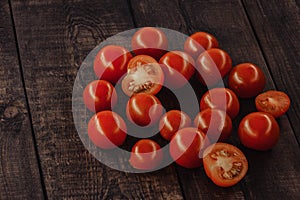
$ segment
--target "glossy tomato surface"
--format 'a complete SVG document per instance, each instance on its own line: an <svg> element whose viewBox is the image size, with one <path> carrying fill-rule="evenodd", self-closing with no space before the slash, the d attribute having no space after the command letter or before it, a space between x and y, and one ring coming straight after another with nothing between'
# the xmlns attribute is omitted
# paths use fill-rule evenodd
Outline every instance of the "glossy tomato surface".
<svg viewBox="0 0 300 200"><path fill-rule="evenodd" d="M197 75L201 83L205 84L209 87L214 85L221 81L224 76L228 74L232 67L232 61L229 55L224 51L220 49L214 48L212 48L200 54L198 58L196 59L196 63Z"/></svg>
<svg viewBox="0 0 300 200"><path fill-rule="evenodd" d="M95 80L87 85L84 90L83 95L83 99L86 106L90 111L94 112L98 112L104 110L111 110L115 105L117 101L117 94L113 85L107 81L103 80Z"/></svg>
<svg viewBox="0 0 300 200"><path fill-rule="evenodd" d="M229 88L239 97L244 98L249 98L257 96L265 88L266 80L265 76L262 70L257 66L251 63L242 63L233 68L230 73L228 79Z"/></svg>
<svg viewBox="0 0 300 200"><path fill-rule="evenodd" d="M209 138L211 142L224 141L231 135L232 127L232 122L230 117L223 111L218 109L214 109L208 108L198 113L194 120L194 124L197 128L205 133Z"/></svg>
<svg viewBox="0 0 300 200"><path fill-rule="evenodd" d="M110 111L101 111L94 115L90 120L88 124L88 135L91 141L98 147L99 147L103 149L110 149L115 148L123 144L126 138L127 134L127 127L124 121L121 116L120 117L117 113Z"/></svg>
<svg viewBox="0 0 300 200"><path fill-rule="evenodd" d="M204 157L203 162L205 171L208 177L217 185L221 187L228 187L237 184L246 174L248 170L248 162L245 156L242 151L241 151L236 147L232 145L224 143L216 143L208 147L204 152Z"/></svg>
<svg viewBox="0 0 300 200"><path fill-rule="evenodd" d="M114 84L115 83L126 73L127 69L127 64L132 57L131 53L126 49L124 47L113 45L109 45L104 47L99 51L94 60L94 68L95 74L100 78L98 79L106 80Z"/></svg>
<svg viewBox="0 0 300 200"><path fill-rule="evenodd" d="M168 88L180 88L184 86L188 81L194 73L195 69L195 64L194 60L191 56L184 52L178 51L171 51L162 56L159 62L161 65L165 75L165 83L164 85Z"/></svg>
<svg viewBox="0 0 300 200"><path fill-rule="evenodd" d="M206 50L213 48L218 48L218 42L216 38L212 35L208 33L204 32L196 32L186 39L185 43L184 44L184 51L191 55L192 57L197 58L200 54Z"/></svg>
<svg viewBox="0 0 300 200"><path fill-rule="evenodd" d="M286 113L290 106L290 99L287 94L284 93L284 92L272 90L267 91L257 96L255 100L255 104L258 111L266 112L272 115L276 118L279 117L285 113Z"/></svg>
<svg viewBox="0 0 300 200"><path fill-rule="evenodd" d="M171 139L169 148L172 159L179 165L186 168L194 168L202 166L203 150L209 145L209 141L206 137L204 133L196 128L192 127L185 127L187 128L180 129Z"/></svg>
<svg viewBox="0 0 300 200"><path fill-rule="evenodd" d="M152 57L144 55L140 55L135 57L128 63L128 70L126 76L123 78L122 83L122 89L125 94L129 96L139 93L146 93L155 95L156 94L160 91L164 82L164 73L159 64Z"/></svg>
<svg viewBox="0 0 300 200"><path fill-rule="evenodd" d="M189 116L185 113L179 110L172 110L170 111L169 111L160 119L159 126L160 133L163 138L167 140L171 140L171 139L176 132L180 129L184 128L185 127L190 127L191 125L191 120Z"/></svg>
<svg viewBox="0 0 300 200"><path fill-rule="evenodd" d="M238 115L240 108L239 100L238 99L234 92L227 88L215 88L206 92L202 97L200 103L200 110L204 110L207 108L215 108L226 111L226 112L231 118L232 119L236 117Z"/></svg>
<svg viewBox="0 0 300 200"><path fill-rule="evenodd" d="M158 145L155 141L148 139L141 139L133 146L129 162L133 168L143 170L153 170L158 169L158 168L162 162L163 158L163 153L159 144Z"/></svg>
<svg viewBox="0 0 300 200"><path fill-rule="evenodd" d="M129 100L126 107L126 111L127 117L130 121L139 126L150 126L155 124L161 117L163 113L163 107L161 103L158 98L153 95L148 94L144 93L138 93L140 94L133 95Z"/></svg>
<svg viewBox="0 0 300 200"><path fill-rule="evenodd" d="M166 51L168 48L168 41L166 36L163 31L157 28L151 27L145 27L140 29L133 35L131 43L132 47L133 50L136 55L148 55L156 59L157 60L159 60L162 55L166 53Z"/></svg>
<svg viewBox="0 0 300 200"><path fill-rule="evenodd" d="M247 115L243 118L239 125L238 131L238 135L243 145L249 148L256 150L265 151L263 150L268 150L275 146L279 138L279 135L280 131L279 126L277 122L273 116L267 113L261 112L255 112Z"/></svg>

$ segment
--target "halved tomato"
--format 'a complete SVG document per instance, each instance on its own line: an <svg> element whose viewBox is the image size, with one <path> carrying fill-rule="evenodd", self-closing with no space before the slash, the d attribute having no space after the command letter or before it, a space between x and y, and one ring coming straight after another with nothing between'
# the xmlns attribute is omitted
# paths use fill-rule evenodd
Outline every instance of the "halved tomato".
<svg viewBox="0 0 300 200"><path fill-rule="evenodd" d="M232 145L224 143L217 143L210 146L204 151L204 155L203 162L205 171L208 177L217 185L223 187L228 187L234 185L240 181L246 174L248 170L248 162L243 152L236 147Z"/></svg>
<svg viewBox="0 0 300 200"><path fill-rule="evenodd" d="M152 57L144 55L140 55L135 57L129 62L128 67L127 74L122 81L122 88L125 94L129 96L131 96L134 94L141 93L141 92L155 95L159 92L162 87L164 80L164 75L163 71L158 63Z"/></svg>

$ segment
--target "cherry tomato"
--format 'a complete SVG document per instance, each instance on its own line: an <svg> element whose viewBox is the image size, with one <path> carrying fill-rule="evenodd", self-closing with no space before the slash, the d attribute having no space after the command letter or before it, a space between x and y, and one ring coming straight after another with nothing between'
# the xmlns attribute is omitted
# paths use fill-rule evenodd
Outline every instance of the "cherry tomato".
<svg viewBox="0 0 300 200"><path fill-rule="evenodd" d="M232 145L224 143L216 143L208 147L204 152L204 157L203 162L205 171L208 177L217 185L221 187L228 187L237 184L246 174L248 170L248 162L243 152L236 147Z"/></svg>
<svg viewBox="0 0 300 200"><path fill-rule="evenodd" d="M244 63L238 65L232 69L229 75L228 80L229 88L234 91L237 96L243 98L249 98L254 97L260 93L264 88L266 83L266 79L264 74L262 70L257 66L253 64L249 63Z"/></svg>
<svg viewBox="0 0 300 200"><path fill-rule="evenodd" d="M132 48L135 54L138 55L148 55L156 59L157 60L159 60L162 55L165 54L168 47L168 41L166 36L160 29L152 27L144 27L139 30L134 34L131 42Z"/></svg>
<svg viewBox="0 0 300 200"><path fill-rule="evenodd" d="M163 71L160 66L157 62L153 62L154 59L148 56L144 55L140 55L133 58L130 62L128 66L128 71L126 75L122 81L122 89L126 95L130 96L134 94L141 93L145 93L152 94L154 95L158 93L162 87L164 80L164 75Z"/></svg>
<svg viewBox="0 0 300 200"><path fill-rule="evenodd" d="M172 51L167 53L158 61L161 65L165 75L165 85L169 88L180 88L184 86L188 81L194 73L195 69L194 67L195 65L193 58L186 53L179 51Z"/></svg>
<svg viewBox="0 0 300 200"><path fill-rule="evenodd" d="M279 138L280 129L278 124L273 116L267 113L263 112L255 112L247 115L243 118L239 125L238 131L238 135L243 145L249 148L262 151L270 149L275 146Z"/></svg>
<svg viewBox="0 0 300 200"><path fill-rule="evenodd" d="M177 110L173 110L169 111L160 119L159 126L160 133L163 138L167 140L171 140L171 139L176 132L180 129L184 128L185 127L190 127L191 125L191 120L189 116L185 113L181 111Z"/></svg>
<svg viewBox="0 0 300 200"><path fill-rule="evenodd" d="M170 142L170 154L174 161L179 165L186 168L194 168L198 167L202 165L203 151L209 144L209 140L206 137L204 133L196 128L190 127L185 127L187 128L180 129L172 138Z"/></svg>
<svg viewBox="0 0 300 200"><path fill-rule="evenodd" d="M234 92L227 88L215 88L206 92L202 97L200 103L200 110L203 110L207 108L215 108L223 110L233 119L236 117L239 112L240 108L239 100L238 99Z"/></svg>
<svg viewBox="0 0 300 200"><path fill-rule="evenodd" d="M220 49L212 48L213 49L209 49L201 54L199 56L196 61L197 72L197 76L201 83L206 85L208 86L212 86L221 81L223 77L227 74L228 74L232 67L232 61L229 55L224 51Z"/></svg>
<svg viewBox="0 0 300 200"><path fill-rule="evenodd" d="M118 114L111 111L101 111L94 115L90 120L88 124L88 135L91 141L97 146L103 149L110 149L115 148L123 144L126 138L127 134L127 127L123 119Z"/></svg>
<svg viewBox="0 0 300 200"><path fill-rule="evenodd" d="M272 115L276 118L279 117L285 113L286 113L290 106L290 99L287 94L283 93L285 92L271 90L266 92L265 92L257 96L255 100L256 107L258 111L266 112Z"/></svg>
<svg viewBox="0 0 300 200"><path fill-rule="evenodd" d="M213 48L218 48L218 42L216 38L212 35L208 33L204 32L196 32L186 39L185 43L184 44L184 51L186 52L195 58L196 58L204 51Z"/></svg>
<svg viewBox="0 0 300 200"><path fill-rule="evenodd" d="M163 157L163 153L160 147L155 141L148 139L141 139L133 146L130 159L129 158L129 162L133 168L139 169L142 170L153 170L158 168L162 162Z"/></svg>
<svg viewBox="0 0 300 200"><path fill-rule="evenodd" d="M94 69L95 73L99 78L100 79L106 80L112 83L117 83L118 80L126 73L127 69L127 64L128 62L132 57L131 53L126 49L124 47L113 45L110 45L103 47L98 53L95 58L94 63Z"/></svg>
<svg viewBox="0 0 300 200"><path fill-rule="evenodd" d="M83 99L85 104L87 108L93 112L98 112L104 110L111 110L115 105L117 101L117 94L112 84L104 80L97 80L88 84L84 90L83 95Z"/></svg>
<svg viewBox="0 0 300 200"><path fill-rule="evenodd" d="M227 139L230 135L232 130L232 122L230 117L223 111L218 109L214 109L208 108L198 113L194 120L194 124L197 128L205 133L209 138L211 142L223 141Z"/></svg>
<svg viewBox="0 0 300 200"><path fill-rule="evenodd" d="M129 100L126 107L126 113L129 120L134 123L140 126L150 126L157 122L159 120L163 113L163 108L161 103L158 98L152 95L144 93L138 93L140 94L133 95Z"/></svg>

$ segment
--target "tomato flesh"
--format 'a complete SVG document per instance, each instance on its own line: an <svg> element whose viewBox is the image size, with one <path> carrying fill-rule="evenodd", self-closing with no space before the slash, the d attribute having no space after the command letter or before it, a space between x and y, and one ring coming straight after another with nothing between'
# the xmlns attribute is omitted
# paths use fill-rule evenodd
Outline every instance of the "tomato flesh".
<svg viewBox="0 0 300 200"><path fill-rule="evenodd" d="M221 187L229 187L234 185L238 183L246 174L248 170L248 162L245 156L242 151L241 151L236 147L232 145L224 143L216 143L208 147L204 152L204 159L203 157L204 168L207 175L215 184Z"/></svg>

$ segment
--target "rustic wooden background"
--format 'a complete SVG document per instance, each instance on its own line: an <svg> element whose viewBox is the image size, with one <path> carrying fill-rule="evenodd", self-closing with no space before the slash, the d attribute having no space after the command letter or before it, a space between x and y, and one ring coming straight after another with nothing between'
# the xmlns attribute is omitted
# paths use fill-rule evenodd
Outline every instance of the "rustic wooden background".
<svg viewBox="0 0 300 200"><path fill-rule="evenodd" d="M300 200L300 150L299 146L300 136L300 85L299 81L300 73L299 59L300 55L300 29L299 0L270 0L266 1L244 0L134 0L49 0L45 1L33 0L0 0L0 158L0 199L290 199ZM243 62L252 62L262 67L268 78L267 89L274 88L287 92L293 102L287 114L279 119L281 134L279 142L273 150L265 152L257 152L244 148L236 138L230 140L245 152L249 162L249 173L237 186L225 189L215 186L205 175L202 168L191 170L184 169L174 164L156 172L144 174L130 174L113 170L98 162L84 147L75 129L72 116L71 101L73 84L80 65L89 52L100 42L113 35L132 28L145 26L156 26L173 29L189 35L196 31L208 31L218 38L222 48L230 54L235 64ZM235 123L249 111L244 109ZM250 101L241 101L245 107Z"/></svg>

